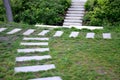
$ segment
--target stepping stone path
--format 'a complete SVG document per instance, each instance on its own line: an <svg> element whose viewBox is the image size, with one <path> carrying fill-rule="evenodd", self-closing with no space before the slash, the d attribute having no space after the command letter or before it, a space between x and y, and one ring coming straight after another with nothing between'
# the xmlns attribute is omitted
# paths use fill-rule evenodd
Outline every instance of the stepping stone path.
<svg viewBox="0 0 120 80"><path fill-rule="evenodd" d="M68 8L68 10L64 20L63 26L82 26L82 21L85 11L84 13L85 8L84 10L84 5L87 0L72 0L72 2L70 8Z"/></svg>
<svg viewBox="0 0 120 80"><path fill-rule="evenodd" d="M79 32L70 32L72 33L68 36L71 37L76 38L79 34Z"/></svg>
<svg viewBox="0 0 120 80"><path fill-rule="evenodd" d="M2 32L6 30L8 28L0 28L0 32Z"/></svg>
<svg viewBox="0 0 120 80"><path fill-rule="evenodd" d="M43 31L38 34L38 35L43 36L44 36L50 31L48 30L43 30Z"/></svg>
<svg viewBox="0 0 120 80"><path fill-rule="evenodd" d="M25 41L29 41L33 40L37 41L41 40L39 41L47 41L50 39L42 36L45 36L48 32L49 34L50 30L45 30L41 31L39 34L35 34L43 37L24 37L23 40ZM35 43L31 42L22 42L19 44L27 46L46 46L49 44L46 42L33 42ZM28 36L32 34L34 31L35 33L35 29L30 29L26 30L23 34L23 35ZM14 29L6 33L7 34L14 34L22 30L23 29L17 28ZM102 34L103 38L104 39L112 39L111 34L112 33L104 33ZM52 36L55 37L61 37L63 35L64 31L56 31L54 35ZM71 38L72 37L76 38L79 34L79 32L76 32L74 31L70 33L69 37ZM88 38L94 38L95 34L96 33L91 32L86 34L86 38L90 39ZM29 49L29 51L31 51L36 52L36 51L40 52L40 48L38 51L38 49L34 50L33 49ZM0 28L0 32L4 31L8 28ZM28 49L24 50L26 49L21 50L23 49L19 50L22 51L26 51L27 53ZM75 17L78 18L80 17Z"/></svg>
<svg viewBox="0 0 120 80"><path fill-rule="evenodd" d="M22 30L23 29L16 28L12 30L9 32L6 33L8 34L13 34L18 32Z"/></svg>
<svg viewBox="0 0 120 80"><path fill-rule="evenodd" d="M111 39L111 34L109 33L103 33L103 38L106 39Z"/></svg>
<svg viewBox="0 0 120 80"><path fill-rule="evenodd" d="M53 58L49 55L42 55L40 56L35 54L35 52L41 52L39 53L44 52L46 52L46 54L49 50L49 48L38 48L41 46L48 46L48 42L49 38L45 37L24 37L23 40L24 41L26 42L21 42L20 45L23 46L27 47L31 47L33 48L29 48L17 49L17 53L20 53L18 54L22 53L25 55L23 56L16 57L16 64L19 62L25 63L24 62L35 60L33 61L38 61L51 59ZM19 66L14 68L14 71L17 73L23 72L24 73L33 72L31 73L36 72L43 71L41 72L51 70L56 68L54 64L45 64L41 65L35 64L37 65L25 66ZM28 79L31 80L62 80L61 77L57 76L49 76L51 77L38 78L32 79ZM31 34L34 30L28 29L30 30L28 30L23 34L27 35ZM43 30L40 34L40 35L45 36L45 34L49 32L48 30ZM24 53L30 54L30 53L35 55L31 56L28 56ZM37 45L37 49L36 47Z"/></svg>
<svg viewBox="0 0 120 80"><path fill-rule="evenodd" d="M29 35L31 34L36 30L32 29L28 29L27 31L22 34L25 35Z"/></svg>
<svg viewBox="0 0 120 80"><path fill-rule="evenodd" d="M57 37L61 37L64 32L62 31L56 31L56 33L52 36Z"/></svg>
<svg viewBox="0 0 120 80"><path fill-rule="evenodd" d="M86 38L94 38L95 33L87 33Z"/></svg>

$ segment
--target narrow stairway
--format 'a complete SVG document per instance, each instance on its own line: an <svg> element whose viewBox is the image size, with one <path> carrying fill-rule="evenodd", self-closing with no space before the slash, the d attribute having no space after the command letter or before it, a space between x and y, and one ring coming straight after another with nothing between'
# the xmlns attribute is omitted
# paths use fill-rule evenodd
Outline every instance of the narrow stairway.
<svg viewBox="0 0 120 80"><path fill-rule="evenodd" d="M84 5L87 0L72 0L71 3L70 9L69 7L68 10L64 20L63 26L82 26L82 21L84 14L84 12L85 8L84 10Z"/></svg>

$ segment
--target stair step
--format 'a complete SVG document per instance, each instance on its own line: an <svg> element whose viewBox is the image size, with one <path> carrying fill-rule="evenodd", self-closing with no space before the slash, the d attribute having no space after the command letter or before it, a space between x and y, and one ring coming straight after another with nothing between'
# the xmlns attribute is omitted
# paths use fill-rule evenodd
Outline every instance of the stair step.
<svg viewBox="0 0 120 80"><path fill-rule="evenodd" d="M86 9L82 8L68 8L68 10L77 11L84 11Z"/></svg>
<svg viewBox="0 0 120 80"><path fill-rule="evenodd" d="M77 17L83 17L85 15L83 14L66 14L66 16Z"/></svg>
<svg viewBox="0 0 120 80"><path fill-rule="evenodd" d="M65 19L70 19L77 20L84 19L81 17L67 17L69 16L65 17Z"/></svg>
<svg viewBox="0 0 120 80"><path fill-rule="evenodd" d="M68 14L81 14L82 13L83 15L84 11L67 11Z"/></svg>
<svg viewBox="0 0 120 80"><path fill-rule="evenodd" d="M70 8L84 8L84 6L70 6Z"/></svg>
<svg viewBox="0 0 120 80"><path fill-rule="evenodd" d="M82 23L82 20L73 20L65 19L64 22L71 22L78 23Z"/></svg>
<svg viewBox="0 0 120 80"><path fill-rule="evenodd" d="M84 6L85 4L86 3L80 2L76 3L78 2L74 2L70 4L73 6Z"/></svg>

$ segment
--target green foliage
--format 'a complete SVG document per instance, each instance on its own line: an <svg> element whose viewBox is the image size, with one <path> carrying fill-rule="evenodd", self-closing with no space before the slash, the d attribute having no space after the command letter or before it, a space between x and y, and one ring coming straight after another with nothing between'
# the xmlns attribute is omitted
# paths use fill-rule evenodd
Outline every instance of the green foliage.
<svg viewBox="0 0 120 80"><path fill-rule="evenodd" d="M84 23L87 25L92 25L96 26L94 25L99 26L109 24L110 25L114 25L119 23L120 21L120 8L119 4L120 6L120 1L118 0L88 0L86 4L85 5L86 11L86 15L84 17Z"/></svg>
<svg viewBox="0 0 120 80"><path fill-rule="evenodd" d="M21 22L29 24L34 24L38 23L42 24L55 25L62 25L62 24L64 17L65 12L70 5L70 0L11 0L11 4L13 12L13 14L15 22ZM3 11L3 8L1 1L0 4L1 2L0 6L2 6L0 9L0 15L1 15L6 11ZM2 15L0 18L1 21L4 21L4 19Z"/></svg>

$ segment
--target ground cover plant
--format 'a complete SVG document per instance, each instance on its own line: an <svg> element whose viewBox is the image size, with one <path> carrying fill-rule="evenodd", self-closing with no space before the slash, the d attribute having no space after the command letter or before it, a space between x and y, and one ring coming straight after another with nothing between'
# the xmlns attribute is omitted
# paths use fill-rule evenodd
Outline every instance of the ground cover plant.
<svg viewBox="0 0 120 80"><path fill-rule="evenodd" d="M65 13L67 9L70 5L70 0L26 0L28 1L24 0L9 0L11 1L11 5L13 14L14 21L16 22L20 22L30 24L34 24L38 23L41 24L56 25L62 25L64 18ZM3 5L2 0L0 2L0 21L6 21L6 19L5 10Z"/></svg>
<svg viewBox="0 0 120 80"><path fill-rule="evenodd" d="M50 29L51 31L46 36L50 38L49 43L50 52L48 53L52 56L52 60L45 62L47 61L32 61L24 63L18 63L16 64L15 60L16 56L32 55L34 54L26 54L22 53L22 54L17 53L16 49L21 48L23 48L24 47L19 45L22 40L23 36L22 33L23 32L12 35L7 35L6 32L11 30L17 27L21 28L25 30L32 28L36 29L36 32L31 35L29 35L33 37L38 36L35 34L47 28L37 28L33 26L22 24L16 24L12 23L12 24L1 23L0 26L1 27L7 27L8 29L7 31L0 33L0 80L25 80L38 77L42 77L57 76L55 75L62 77L63 80L119 80L120 78L120 63L120 50L119 52L120 44L120 28L116 27L112 27L106 28L103 30L96 30L92 31L84 29L82 30L78 30L74 28L70 29L62 28L54 29ZM14 71L14 67L24 65L48 64L51 63L55 64L56 68L55 70L45 71L45 72L27 73L15 73ZM96 32L95 39L86 39L85 37L87 32ZM108 40L102 38L102 33L105 32L110 32L112 35L112 39ZM54 38L53 35L57 30L61 30L65 32L64 33L62 37L58 38ZM70 35L71 31L79 31L80 33L78 37L76 38L69 38L69 33ZM5 40L1 40L1 37L5 37L7 39ZM38 55L45 54L47 53L36 53Z"/></svg>
<svg viewBox="0 0 120 80"><path fill-rule="evenodd" d="M120 6L120 1L118 0L88 0L85 5L86 13L84 17L84 24L87 25L97 26L112 25L118 25L120 22L120 9L118 8L120 8L119 4Z"/></svg>

